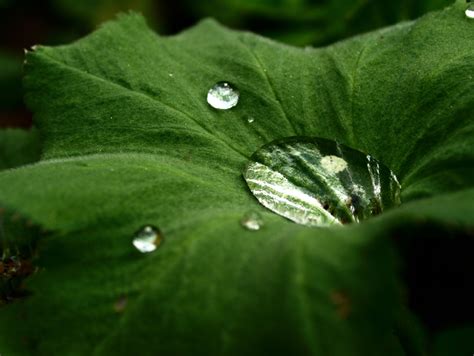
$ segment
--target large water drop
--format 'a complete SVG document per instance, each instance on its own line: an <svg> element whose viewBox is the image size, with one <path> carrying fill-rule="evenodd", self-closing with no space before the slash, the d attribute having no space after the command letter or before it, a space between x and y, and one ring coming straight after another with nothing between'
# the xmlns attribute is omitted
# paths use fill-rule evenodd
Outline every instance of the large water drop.
<svg viewBox="0 0 474 356"><path fill-rule="evenodd" d="M216 109L222 110L226 110L235 107L238 103L240 94L238 90L233 88L229 83L225 82L219 82L212 87L209 91L207 97L207 101L209 105Z"/></svg>
<svg viewBox="0 0 474 356"><path fill-rule="evenodd" d="M254 153L244 172L244 177L251 191L261 204L278 214L300 224L311 226L323 226L344 224L363 220L380 213L385 209L400 205L400 186L393 172L384 165L370 156L361 152L327 139L307 137L295 137L275 141L266 145Z"/></svg>

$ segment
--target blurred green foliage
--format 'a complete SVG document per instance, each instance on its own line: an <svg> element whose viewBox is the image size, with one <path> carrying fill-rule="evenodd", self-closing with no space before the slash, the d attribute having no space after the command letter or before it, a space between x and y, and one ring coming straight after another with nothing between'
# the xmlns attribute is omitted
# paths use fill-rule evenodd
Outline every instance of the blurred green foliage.
<svg viewBox="0 0 474 356"><path fill-rule="evenodd" d="M384 2L371 0L360 0L349 2L345 0L212 0L205 1L181 0L172 2L147 0L87 0L78 2L74 0L51 0L55 9L66 17L72 16L90 25L95 25L113 17L116 12L132 9L143 13L154 27L161 29L166 34L190 26L201 18L212 17L230 27L249 30L287 43L301 46L326 44L356 34L398 22L413 19L427 12L441 8L450 4L452 0L405 0Z"/></svg>
<svg viewBox="0 0 474 356"><path fill-rule="evenodd" d="M359 33L368 31L372 29L415 18L427 12L449 5L453 1L447 0L418 0L382 1L360 0L356 1L336 0L325 1L293 0L224 0L198 1L186 0L192 12L200 17L212 16L225 24L240 28L249 29L291 44L300 45L317 45L326 44Z"/></svg>
<svg viewBox="0 0 474 356"><path fill-rule="evenodd" d="M12 3L12 0L0 0L0 9L4 8Z"/></svg>
<svg viewBox="0 0 474 356"><path fill-rule="evenodd" d="M435 339L432 352L432 356L445 356L450 355L469 356L473 354L474 326L467 326L462 328L451 329L438 333Z"/></svg>
<svg viewBox="0 0 474 356"><path fill-rule="evenodd" d="M117 13L130 10L138 11L144 14L148 17L150 22L155 23L155 6L158 2L151 0L84 0L80 1L74 0L51 0L52 4L58 13L69 19L74 18L75 20L82 21L84 25L95 26L114 17Z"/></svg>
<svg viewBox="0 0 474 356"><path fill-rule="evenodd" d="M184 0L176 0L172 2L161 0L45 0L40 2L29 0L20 0L16 1L0 0L0 8L5 14L17 10L28 13L31 9L44 20L42 25L54 27L54 31L79 32L78 37L92 30L99 24L114 17L116 13L131 10L143 13L153 27L158 28L162 34L174 33L191 26L202 18L213 17L225 25L258 33L297 45L317 45L326 44L356 34L399 22L416 18L427 12L439 9L450 4L453 0L407 0L391 1L359 0L352 1L340 0L210 0L206 1ZM51 37L62 37L50 32Z"/></svg>
<svg viewBox="0 0 474 356"><path fill-rule="evenodd" d="M22 70L22 61L21 57L16 56L0 51L0 110L10 110L22 105L22 86L21 82Z"/></svg>

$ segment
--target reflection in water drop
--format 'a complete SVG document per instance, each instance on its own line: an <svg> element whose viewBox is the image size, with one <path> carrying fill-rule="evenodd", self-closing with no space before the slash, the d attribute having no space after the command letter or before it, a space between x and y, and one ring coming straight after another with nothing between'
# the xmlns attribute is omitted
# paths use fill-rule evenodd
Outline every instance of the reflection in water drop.
<svg viewBox="0 0 474 356"><path fill-rule="evenodd" d="M467 18L472 19L474 19L474 3L469 3L467 9L465 10L465 14Z"/></svg>
<svg viewBox="0 0 474 356"><path fill-rule="evenodd" d="M381 203L381 193L380 170L380 164L369 155L366 156L367 160L367 169L369 173L371 179L373 190L374 193Z"/></svg>
<svg viewBox="0 0 474 356"><path fill-rule="evenodd" d="M337 173L341 172L347 168L347 162L343 159L339 157L331 155L327 156L322 157L321 162L321 166L326 170L330 172Z"/></svg>
<svg viewBox="0 0 474 356"><path fill-rule="evenodd" d="M249 123L253 123L255 121L254 117L249 116L247 119L248 124Z"/></svg>
<svg viewBox="0 0 474 356"><path fill-rule="evenodd" d="M335 225L361 221L379 213L385 208L389 208L400 204L400 186L393 172L372 157L333 141L319 138L295 137L276 141L267 145L255 152L245 170L244 177L250 189L260 203L269 209L297 223L312 226L320 226Z"/></svg>
<svg viewBox="0 0 474 356"><path fill-rule="evenodd" d="M163 241L163 238L159 230L155 227L148 225L141 228L134 236L133 240L133 244L137 250L143 253L149 253L154 251L160 246Z"/></svg>
<svg viewBox="0 0 474 356"><path fill-rule="evenodd" d="M234 107L238 104L240 94L238 90L233 88L229 83L225 82L219 82L212 87L209 91L207 97L207 101L209 105L216 109L225 110L230 109Z"/></svg>
<svg viewBox="0 0 474 356"><path fill-rule="evenodd" d="M264 223L262 218L261 215L255 212L252 212L248 213L243 217L241 221L241 225L248 230L254 231L258 231L259 230L263 227Z"/></svg>

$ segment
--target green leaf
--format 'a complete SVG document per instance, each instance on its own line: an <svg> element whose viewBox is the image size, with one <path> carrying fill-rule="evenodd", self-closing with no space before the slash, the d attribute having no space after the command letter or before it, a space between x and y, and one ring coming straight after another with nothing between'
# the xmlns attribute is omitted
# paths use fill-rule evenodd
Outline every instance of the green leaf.
<svg viewBox="0 0 474 356"><path fill-rule="evenodd" d="M39 160L40 152L40 142L38 132L35 130L28 131L19 129L5 129L0 131L0 171L5 169L12 168L35 162Z"/></svg>
<svg viewBox="0 0 474 356"><path fill-rule="evenodd" d="M57 232L43 241L38 264L41 270L26 283L33 295L22 302L3 307L0 314L0 344L6 354L128 354L132 352L158 354L269 354L402 355L416 345L404 331L401 345L395 334L398 313L402 308L393 250L387 238L399 226L413 227L421 220L470 228L474 220L473 147L474 82L468 78L474 69L474 39L470 34L474 24L464 17L465 2L459 0L450 9L322 49L303 50L281 45L251 34L231 31L209 20L179 35L166 38L156 36L136 14L122 17L72 45L53 48L41 47L28 54L25 81L28 102L45 142L42 162L0 174L0 205L22 213L43 227ZM373 155L396 173L402 182L402 206L359 225L342 228L309 228L296 225L263 209L247 190L241 174L252 152L274 139L300 135L325 137ZM241 91L240 103L230 111L215 111L205 102L208 89L224 79ZM132 247L132 234L146 223L161 228L165 241L155 253L142 255ZM266 225L258 232L246 231L238 222L250 210L262 213Z"/></svg>

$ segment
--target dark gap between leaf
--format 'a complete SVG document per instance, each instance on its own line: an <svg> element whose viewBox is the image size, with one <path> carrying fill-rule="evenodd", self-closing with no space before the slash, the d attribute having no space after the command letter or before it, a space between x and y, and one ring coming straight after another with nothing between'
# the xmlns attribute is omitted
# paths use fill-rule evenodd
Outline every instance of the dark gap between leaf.
<svg viewBox="0 0 474 356"><path fill-rule="evenodd" d="M393 233L403 261L402 276L407 288L408 306L421 320L429 332L433 333L449 327L461 325L474 319L474 309L472 299L472 294L467 292L472 282L472 274L474 270L474 260L471 255L474 250L474 231L466 230L453 226L447 226L426 222L422 222L415 226L407 226L399 228Z"/></svg>

